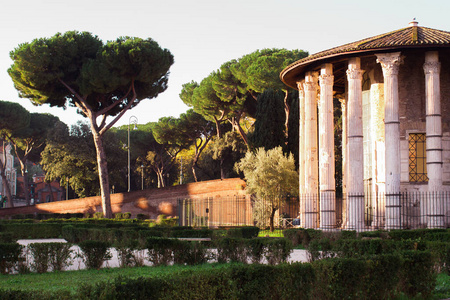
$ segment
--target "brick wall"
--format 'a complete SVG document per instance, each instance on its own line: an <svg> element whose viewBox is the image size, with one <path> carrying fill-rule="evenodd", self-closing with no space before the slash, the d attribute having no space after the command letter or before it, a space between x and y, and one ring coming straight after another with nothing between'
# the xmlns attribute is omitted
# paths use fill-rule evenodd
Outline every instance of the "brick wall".
<svg viewBox="0 0 450 300"><path fill-rule="evenodd" d="M230 197L236 195L245 195L245 182L238 178L230 178L232 179L216 180L188 184L158 189L149 189L127 193L123 193L111 194L111 204L113 213L122 212L130 212L134 218L139 213L150 215L150 218L155 218L160 214L164 214L168 216L176 216L177 212L177 199L191 198L218 197ZM100 196L38 204L31 206L0 209L0 218L2 218L17 214L52 213L88 213L101 212L101 200Z"/></svg>

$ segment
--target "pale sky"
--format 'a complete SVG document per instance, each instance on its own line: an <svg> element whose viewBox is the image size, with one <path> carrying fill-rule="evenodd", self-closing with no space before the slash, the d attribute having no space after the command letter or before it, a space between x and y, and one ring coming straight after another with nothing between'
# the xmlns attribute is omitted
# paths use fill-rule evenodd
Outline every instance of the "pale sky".
<svg viewBox="0 0 450 300"><path fill-rule="evenodd" d="M154 39L161 47L169 49L176 60L170 70L169 88L155 99L145 100L122 117L118 125L128 124L131 115L137 116L139 124L155 121L164 116L177 116L188 109L179 98L182 85L193 80L199 82L226 61L239 58L258 49L271 48L302 49L311 54L365 38L406 27L415 17L420 26L450 31L450 0L414 0L410 1L390 0L367 1L363 0L341 1L325 0L228 0L224 1L206 0L124 0L79 0L75 1L55 0L2 0L0 7L0 100L17 102L32 112L47 112L57 116L64 122L70 125L83 118L72 109L63 110L45 105L38 107L33 106L28 99L20 99L6 70L12 63L8 53L21 43L30 42L35 38L50 37L59 32L74 30L91 32L104 41L113 40L120 36L131 36Z"/></svg>

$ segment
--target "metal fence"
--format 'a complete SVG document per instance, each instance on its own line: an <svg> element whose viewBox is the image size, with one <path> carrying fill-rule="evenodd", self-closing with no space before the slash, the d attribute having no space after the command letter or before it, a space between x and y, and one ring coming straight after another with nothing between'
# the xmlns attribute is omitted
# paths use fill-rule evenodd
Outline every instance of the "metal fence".
<svg viewBox="0 0 450 300"><path fill-rule="evenodd" d="M450 191L442 192L406 192L395 194L371 193L344 195L340 197L328 194L312 194L287 198L276 213L274 226L283 228L295 226L311 227L335 230L355 230L359 231L387 229L450 228ZM255 200L247 195L222 198L178 199L178 208L179 224L183 226L205 226L209 227L255 225ZM312 226L305 226L305 217L312 218ZM320 219L326 217L327 221Z"/></svg>

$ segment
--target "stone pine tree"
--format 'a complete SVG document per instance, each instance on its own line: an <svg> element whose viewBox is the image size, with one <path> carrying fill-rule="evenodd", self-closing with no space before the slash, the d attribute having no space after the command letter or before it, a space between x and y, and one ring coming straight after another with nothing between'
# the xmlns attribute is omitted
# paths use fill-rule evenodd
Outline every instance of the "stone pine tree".
<svg viewBox="0 0 450 300"><path fill-rule="evenodd" d="M10 53L13 63L8 72L12 79L20 97L29 99L33 104L38 105L46 104L60 107L75 106L89 121L95 145L103 211L105 217L112 217L110 197L108 171L106 155L103 144L103 136L123 115L126 111L134 107L142 100L155 97L160 93L166 90L168 81L168 71L174 60L169 50L163 49L153 40L128 37L123 37L104 43L97 37L87 32L71 31L48 38L36 39L29 43L23 43Z"/></svg>
<svg viewBox="0 0 450 300"><path fill-rule="evenodd" d="M44 149L48 133L56 124L60 122L59 118L50 114L42 113L31 113L29 126L23 128L7 134L7 138L11 143L13 145L16 157L19 163L24 184L24 192L27 205L31 205L30 194L28 190L28 184L27 161L39 162L40 158L40 154Z"/></svg>
<svg viewBox="0 0 450 300"><path fill-rule="evenodd" d="M262 147L267 150L280 146L284 146L285 142L285 112L283 102L284 96L281 91L275 91L272 89L268 89L258 96L257 104L256 117L254 125L254 130L250 137L251 144L254 149Z"/></svg>
<svg viewBox="0 0 450 300"><path fill-rule="evenodd" d="M2 140L3 154L3 158L0 162L0 173L5 187L5 191L7 198L7 207L13 207L12 195L5 171L5 168L7 164L6 148L6 144L9 136L13 133L24 128L29 127L30 121L30 113L23 107L17 103L5 101L0 101L0 140Z"/></svg>
<svg viewBox="0 0 450 300"><path fill-rule="evenodd" d="M247 185L246 190L256 197L255 209L260 210L255 212L269 220L270 230L274 231L274 220L276 211L281 207L289 195L298 195L299 181L298 173L295 169L295 163L292 154L285 156L281 147L274 148L267 151L262 147L253 152L247 152L245 157L238 162L235 167L237 170L243 172Z"/></svg>

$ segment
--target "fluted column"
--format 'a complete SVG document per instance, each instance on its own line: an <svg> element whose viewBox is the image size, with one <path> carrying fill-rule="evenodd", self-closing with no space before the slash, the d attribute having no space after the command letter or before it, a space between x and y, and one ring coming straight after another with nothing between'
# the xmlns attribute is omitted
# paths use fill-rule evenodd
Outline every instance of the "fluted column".
<svg viewBox="0 0 450 300"><path fill-rule="evenodd" d="M345 98L338 99L341 103L342 119L342 174L342 191L343 195L347 195L347 190L346 185L347 187L348 164L347 141L347 130L348 126L347 121L347 102ZM346 228L347 224L347 211L348 203L347 199L343 198L342 201L342 228Z"/></svg>
<svg viewBox="0 0 450 300"><path fill-rule="evenodd" d="M305 228L317 228L318 218L318 168L317 149L318 145L317 138L317 84L318 76L317 72L306 72L304 87L305 99L305 199Z"/></svg>
<svg viewBox="0 0 450 300"><path fill-rule="evenodd" d="M320 90L319 113L319 173L320 179L319 183L320 191L320 229L331 229L336 227L335 178L334 132L333 103L333 86L334 78L332 68L332 64L324 64L321 69L321 74L319 77Z"/></svg>
<svg viewBox="0 0 450 300"><path fill-rule="evenodd" d="M386 229L401 229L401 224L400 181L400 176L401 172L400 165L400 134L399 111L398 82L398 72L402 59L399 52L389 53L377 54L377 62L381 63L384 79L385 111L385 147L386 151L385 156L386 207Z"/></svg>
<svg viewBox="0 0 450 300"><path fill-rule="evenodd" d="M443 164L442 157L442 124L440 90L440 68L439 55L437 51L430 51L425 53L425 61L424 65L425 79L426 109L426 148L428 184L429 195L427 208L428 212L428 218L427 222L428 228L440 228L444 227L444 216L445 214L441 197L442 187Z"/></svg>
<svg viewBox="0 0 450 300"><path fill-rule="evenodd" d="M360 69L360 58L350 58L348 65L347 75L348 85L348 95L347 114L348 122L347 143L348 163L347 186L347 199L348 204L347 219L347 229L352 230L361 230L364 226L364 178L363 147L363 134L362 111L362 78L363 70Z"/></svg>
<svg viewBox="0 0 450 300"><path fill-rule="evenodd" d="M301 221L300 226L305 228L305 143L306 139L305 128L305 100L304 81L297 82L299 94L299 184L300 218Z"/></svg>

